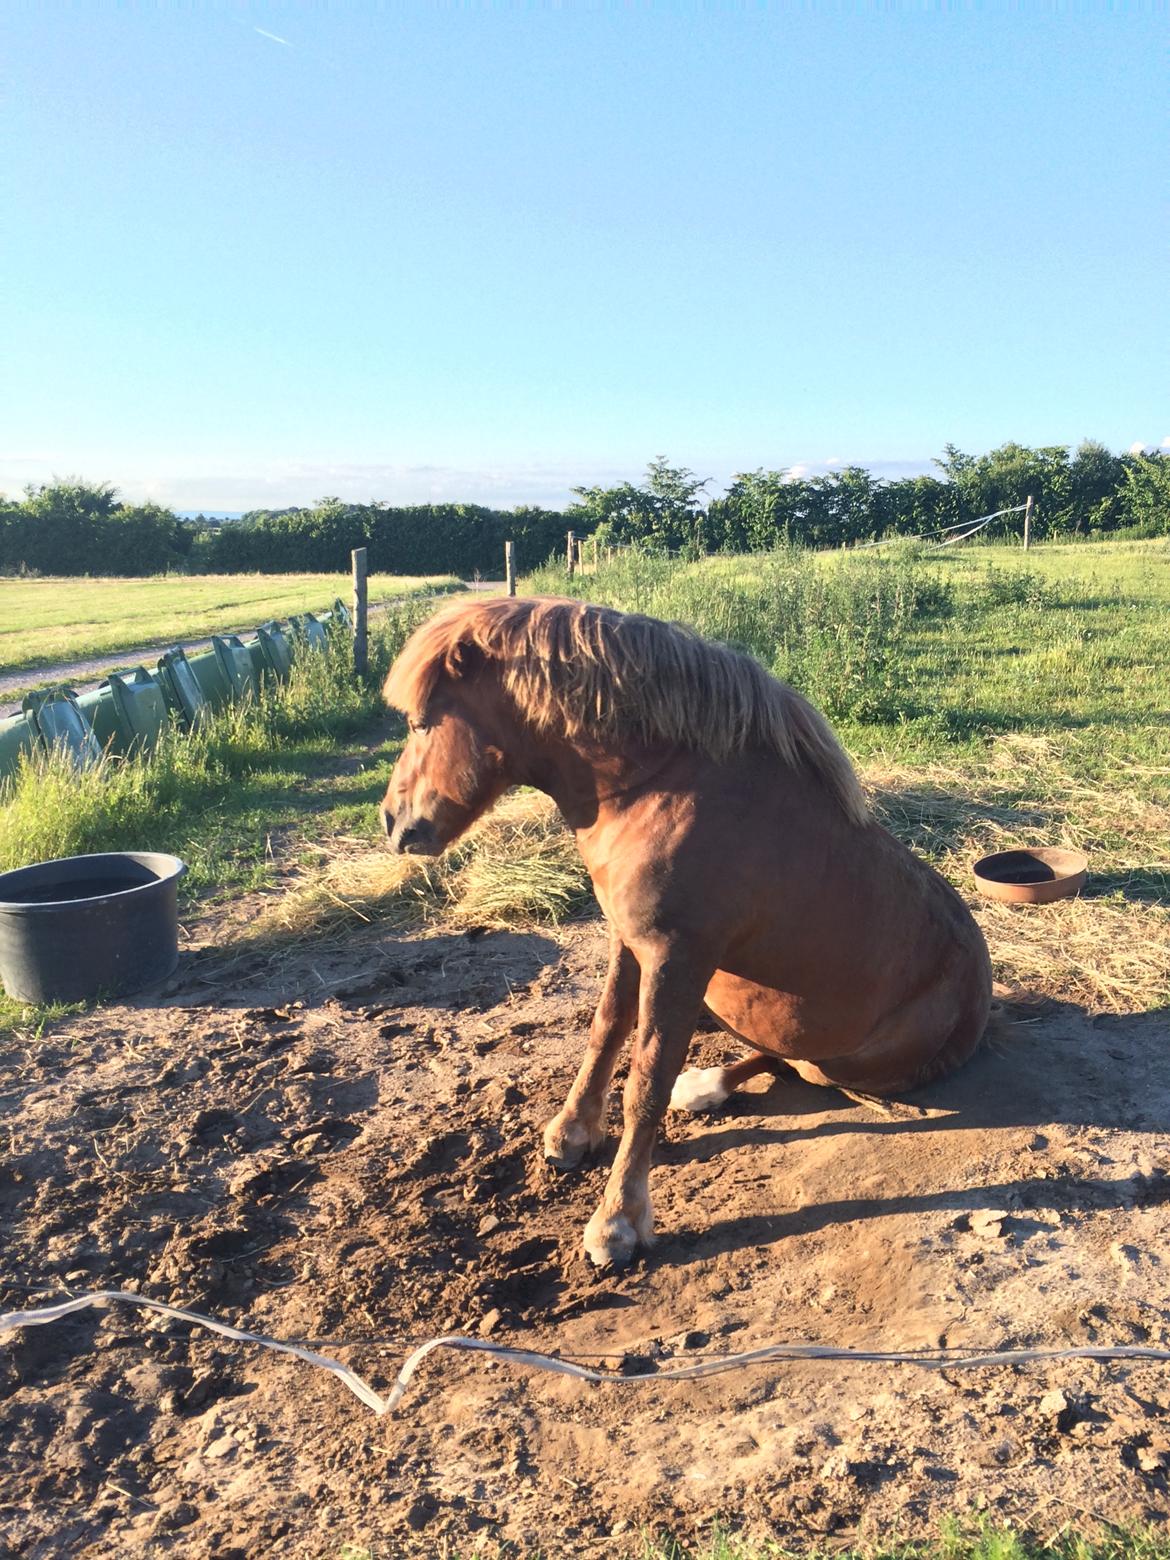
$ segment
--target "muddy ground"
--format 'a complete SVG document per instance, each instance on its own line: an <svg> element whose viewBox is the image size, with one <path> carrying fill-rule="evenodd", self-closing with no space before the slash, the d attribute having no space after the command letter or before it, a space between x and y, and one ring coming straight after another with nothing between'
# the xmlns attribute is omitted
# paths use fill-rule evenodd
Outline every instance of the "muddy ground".
<svg viewBox="0 0 1170 1560"><path fill-rule="evenodd" d="M604 958L603 929L592 922L555 933L376 934L277 960L222 964L241 919L195 925L178 979L162 990L11 1043L0 1059L0 1309L21 1309L87 1289L128 1288L283 1338L375 1342L322 1345L385 1390L409 1344L447 1330L604 1359L615 1372L654 1371L686 1355L798 1340L887 1349L1170 1342L1170 1071L1166 1014L1104 1018L1067 1005L1025 1014L961 1073L891 1114L792 1079L758 1083L711 1117L669 1117L652 1183L661 1238L651 1256L623 1276L593 1272L579 1246L616 1140L582 1173L554 1178L539 1158L539 1128L560 1104L577 1062ZM594 1386L468 1356L432 1355L396 1417L377 1418L326 1371L125 1307L12 1334L0 1353L0 1552L22 1556L340 1556L348 1543L384 1556L539 1547L548 1556L634 1553L643 1529L697 1537L713 1522L802 1546L932 1532L940 1515L982 1509L1048 1534L1067 1524L1168 1516L1170 1367L1074 1362L934 1375L906 1366L785 1363L686 1384L620 1381ZM718 1034L699 1034L693 1058L707 1065L735 1053Z"/></svg>

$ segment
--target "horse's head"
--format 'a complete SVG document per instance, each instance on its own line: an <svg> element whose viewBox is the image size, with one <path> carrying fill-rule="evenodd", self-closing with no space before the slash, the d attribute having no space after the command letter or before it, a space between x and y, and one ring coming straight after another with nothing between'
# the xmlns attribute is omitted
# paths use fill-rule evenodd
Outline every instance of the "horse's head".
<svg viewBox="0 0 1170 1560"><path fill-rule="evenodd" d="M439 678L426 702L426 709L408 721L409 736L391 777L382 805L383 824L393 850L402 853L436 857L471 826L513 783L496 742L492 714L494 702L485 688L477 698L470 682L456 668Z"/></svg>

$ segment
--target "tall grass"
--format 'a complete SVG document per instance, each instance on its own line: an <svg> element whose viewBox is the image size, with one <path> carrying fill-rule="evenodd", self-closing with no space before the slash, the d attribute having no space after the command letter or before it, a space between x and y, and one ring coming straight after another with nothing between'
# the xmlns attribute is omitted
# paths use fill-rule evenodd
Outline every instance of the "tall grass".
<svg viewBox="0 0 1170 1560"><path fill-rule="evenodd" d="M116 849L182 849L193 858L188 891L216 883L215 851L202 852L199 823L210 815L220 817L245 802L248 780L312 749L321 750L368 725L382 709L380 686L392 660L413 626L432 608L421 600L393 607L371 628L369 674L355 676L349 639L343 630L332 631L324 652L300 652L286 684L265 684L258 699L229 707L191 734L173 726L150 756L106 757L98 765L79 771L64 751L28 757L15 776L0 786L0 871L47 858ZM218 832L207 828L202 834L209 843Z"/></svg>
<svg viewBox="0 0 1170 1560"><path fill-rule="evenodd" d="M706 636L751 652L776 674L795 686L831 717L865 721L898 719L910 679L907 646L910 633L924 622L946 619L954 610L953 590L906 553L881 558L853 555L844 567L826 567L816 554L796 549L783 549L746 558L713 559L689 565L634 550L624 551L594 574L567 579L563 570L551 564L525 582L535 593L574 593L598 603L687 623Z"/></svg>
<svg viewBox="0 0 1170 1560"><path fill-rule="evenodd" d="M531 588L684 620L706 634L746 648L826 711L856 761L881 819L967 893L991 944L997 977L1011 985L1115 1013L1146 1011L1170 1002L1170 725L1167 720L1170 646L1164 623L1170 595L1170 549L1038 549L1033 552L928 550L913 542L865 553L778 553L686 563L628 553L572 582L554 565L525 583ZM989 850L1051 843L1086 850L1091 862L1087 895L1036 911L974 900L970 863Z"/></svg>

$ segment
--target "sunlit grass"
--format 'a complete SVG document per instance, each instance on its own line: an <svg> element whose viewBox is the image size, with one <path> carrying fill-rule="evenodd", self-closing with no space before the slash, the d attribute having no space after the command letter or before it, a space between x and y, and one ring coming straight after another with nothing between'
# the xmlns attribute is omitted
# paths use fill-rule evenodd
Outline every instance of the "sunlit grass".
<svg viewBox="0 0 1170 1560"><path fill-rule="evenodd" d="M831 1555L834 1560L1166 1560L1170 1555L1170 1538L1164 1528L1144 1525L1122 1530L1094 1522L1091 1530L1083 1530L1079 1524L1068 1524L1043 1536L1015 1528L976 1520L965 1523L953 1519L940 1522L938 1537L924 1541L877 1539L853 1545L836 1543L829 1547L814 1539L800 1545L765 1539L740 1538L716 1526L707 1538L691 1544L666 1536L643 1535L639 1546L625 1551L632 1560L740 1560L825 1560Z"/></svg>
<svg viewBox="0 0 1170 1560"><path fill-rule="evenodd" d="M340 574L255 575L160 576L135 579L110 578L0 577L0 672L28 669L156 644L187 643L217 633L241 631L294 612L325 611L338 596L348 600L351 590L350 577ZM367 585L370 604L400 599L413 594L460 588L452 576L425 577L372 575Z"/></svg>
<svg viewBox="0 0 1170 1560"><path fill-rule="evenodd" d="M1132 543L928 550L913 542L867 552L781 552L687 563L629 553L573 582L553 567L525 582L532 590L567 593L690 623L709 635L749 650L829 713L867 783L882 821L930 860L966 894L986 931L999 978L1008 984L1114 1011L1140 1011L1170 1003L1170 569L1170 542ZM975 896L969 868L977 855L1032 844L1065 845L1088 852L1091 876L1086 896L1041 908L992 904Z"/></svg>
<svg viewBox="0 0 1170 1560"><path fill-rule="evenodd" d="M627 1541L617 1534L604 1541L604 1552L619 1560L1170 1560L1170 1536L1162 1525L1138 1524L1123 1529L1092 1520L1087 1523L1067 1522L1055 1530L1036 1532L975 1517L969 1520L943 1519L934 1538L911 1541L892 1536L860 1542L826 1542L811 1533L805 1542L741 1536L717 1522L702 1539L680 1539L661 1531L643 1530ZM434 1552L448 1560L553 1560L561 1551L552 1537L547 1545L525 1550L491 1540L464 1546L443 1543ZM339 1546L337 1560L387 1560L392 1550L382 1545L350 1541Z"/></svg>

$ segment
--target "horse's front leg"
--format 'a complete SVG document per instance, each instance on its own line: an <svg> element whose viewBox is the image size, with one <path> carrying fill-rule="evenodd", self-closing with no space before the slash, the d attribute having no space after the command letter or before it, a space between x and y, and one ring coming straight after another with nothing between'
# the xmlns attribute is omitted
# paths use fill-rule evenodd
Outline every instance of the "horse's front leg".
<svg viewBox="0 0 1170 1560"><path fill-rule="evenodd" d="M639 969L636 960L615 933L611 935L609 965L602 993L593 1017L586 1053L562 1110L545 1127L543 1138L545 1159L560 1169L572 1168L600 1144L604 1136L604 1118L611 1080L619 1050L632 1030L638 1009Z"/></svg>
<svg viewBox="0 0 1170 1560"><path fill-rule="evenodd" d="M648 1183L654 1144L676 1079L683 1065L711 971L703 962L674 951L664 957L642 958L638 1030L624 1093L624 1130L603 1197L584 1233L584 1248L595 1265L624 1265L631 1260L638 1245L650 1244L654 1230Z"/></svg>

